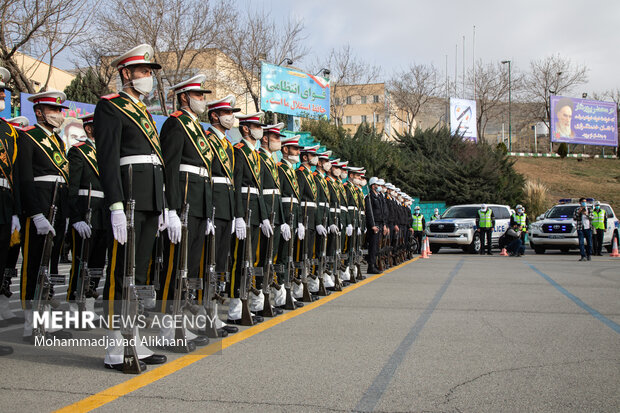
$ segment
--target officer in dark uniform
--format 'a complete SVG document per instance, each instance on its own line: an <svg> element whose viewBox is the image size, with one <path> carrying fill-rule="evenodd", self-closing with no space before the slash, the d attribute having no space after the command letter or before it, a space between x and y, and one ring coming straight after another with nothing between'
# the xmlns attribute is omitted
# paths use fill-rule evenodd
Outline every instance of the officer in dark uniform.
<svg viewBox="0 0 620 413"><path fill-rule="evenodd" d="M262 193L261 166L260 157L257 150L263 135L263 124L261 120L263 112L246 115L235 115L239 120L239 130L243 139L234 148L235 216L235 237L232 244L232 258L233 266L231 272L230 293L230 299L228 315L228 323L235 324L241 324L242 312L239 287L241 282L247 237L251 236L252 244L251 248L252 256L245 259L254 265L256 264L256 249L258 242L258 234L259 228L267 238L273 235ZM250 311L256 312L263 309L264 295L259 290L259 295L248 292ZM251 235L247 233L246 222L248 210L252 211L249 224ZM263 322L263 317L257 315L253 317L254 322Z"/></svg>
<svg viewBox="0 0 620 413"><path fill-rule="evenodd" d="M69 214L72 236L72 262L69 286L67 292L67 301L72 301L76 299L76 290L78 283L80 260L82 256L82 243L84 239L89 239L89 256L84 258L88 264L88 269L90 280L89 284L84 287L89 310L94 311L94 299L98 298L97 288L104 269L108 241L105 229L108 222L103 190L99 177L99 172L96 154L96 146L94 134L94 114L88 114L80 117L87 139L72 146L68 153L69 165ZM89 226L85 221L88 208L88 199L90 195L91 222Z"/></svg>
<svg viewBox="0 0 620 413"><path fill-rule="evenodd" d="M387 216L385 205L380 192L381 188L379 184L381 181L376 177L372 177L369 182L370 190L365 199L365 209L367 233L368 253L368 274L379 274L380 272L377 266L377 256L381 234L387 235L387 227L385 224L386 214Z"/></svg>
<svg viewBox="0 0 620 413"><path fill-rule="evenodd" d="M283 206L284 219L289 225L292 233L293 228L297 228L296 234L298 235L288 242L284 240L282 235L279 243L276 261L278 264L285 265L288 263L289 255L289 242L303 241L305 234L305 229L303 224L303 220L300 216L300 187L295 170L295 165L300 162L300 155L299 134L291 137L282 139L282 160L277 164L278 168L282 206ZM297 290L298 294L291 295L299 297L303 291L300 285L293 283L292 290ZM276 306L283 307L285 303L284 300L278 300L279 295L277 293L274 300ZM296 307L302 307L303 303L294 300Z"/></svg>
<svg viewBox="0 0 620 413"><path fill-rule="evenodd" d="M187 261L188 279L198 279L201 275L201 269L205 240L205 236L215 231L211 218L212 214L212 187L210 179L211 166L214 155L213 150L208 141L209 133L204 130L197 117L206 111L205 95L212 92L203 87L206 76L198 75L172 86L180 110L176 111L164 122L161 132L161 143L165 167L166 185L165 193L168 209L168 218L167 235L164 239L163 266L165 273L158 292L162 312L171 312L176 284L176 273L180 252L177 245L181 239L181 213L185 201L189 204L188 217ZM183 351L193 351L196 346L206 345L209 341L207 337L197 335L186 329L187 348L182 347ZM169 341L175 339L175 329L169 326L161 329L161 336ZM179 347L167 347L172 351L179 351ZM220 330L219 335L224 336L228 333Z"/></svg>
<svg viewBox="0 0 620 413"><path fill-rule="evenodd" d="M140 97L149 95L153 86L153 70L160 69L160 65L153 61L153 48L143 43L111 61L111 65L118 69L122 85L121 93L104 96L96 106L94 122L97 147L97 159L102 187L105 194L105 205L110 210L108 232L108 261L107 274L104 290L104 313L109 316L120 315L121 306L127 233L127 219L124 208L129 196L129 182L132 182L132 197L135 201L135 285L147 285L148 268L158 228L162 229L165 221L164 202L164 179L163 160L159 136L151 116ZM123 346L107 347L104 363L106 368L123 370ZM160 364L166 361L166 356L154 354L147 347L135 345L141 361L147 364ZM109 339L121 340L120 330L108 330ZM129 165L133 166L132 176L129 176Z"/></svg>
<svg viewBox="0 0 620 413"><path fill-rule="evenodd" d="M63 141L53 130L60 127L64 119L62 108L68 108L62 104L66 98L63 92L49 91L31 95L28 99L34 103L34 109L38 124L24 129L24 134L18 141L18 158L20 197L25 219L22 229L23 249L23 257L21 279L21 299L25 317L24 341L34 342L32 327L32 304L37 284L38 274L45 237L51 231L54 235L54 247L52 251L50 267L57 268L59 256L68 214L68 192L69 166ZM53 227L47 217L49 212L56 183L59 183L55 202L58 208ZM69 332L58 331L51 334L59 338L66 338L71 336ZM52 306L59 305L54 299ZM49 295L53 296L53 289Z"/></svg>
<svg viewBox="0 0 620 413"><path fill-rule="evenodd" d="M279 248L280 238L287 244L291 237L291 229L286 221L286 217L283 208L281 197L281 189L282 183L280 179L277 163L274 157L276 152L280 151L282 147L281 138L286 136L280 132L284 125L283 122L275 125L268 125L263 128L263 137L260 143L259 154L261 162L261 167L262 193L267 214L271 217L272 210L274 214L274 222L272 223L274 227L272 252L272 264L277 258L277 252ZM270 251L268 251L269 238L261 231L259 238L259 249L257 259L257 266L264 268ZM274 299L281 297L285 298L285 291L283 287L279 285L275 290ZM273 273L274 279L270 280L263 279L262 288L263 292L271 288L270 286L277 274ZM277 315L283 312L277 308L272 311ZM264 305L270 305L266 301Z"/></svg>

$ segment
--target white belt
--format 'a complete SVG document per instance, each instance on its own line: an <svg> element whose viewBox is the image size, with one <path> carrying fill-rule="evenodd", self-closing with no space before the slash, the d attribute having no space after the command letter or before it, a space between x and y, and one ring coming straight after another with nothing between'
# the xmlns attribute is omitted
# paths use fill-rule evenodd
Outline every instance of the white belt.
<svg viewBox="0 0 620 413"><path fill-rule="evenodd" d="M92 190L90 192L91 197L98 198L104 198L104 191ZM89 194L89 190L87 189L79 189L78 194L80 196L88 196Z"/></svg>
<svg viewBox="0 0 620 413"><path fill-rule="evenodd" d="M358 209L354 206L348 206L348 210L353 210Z"/></svg>
<svg viewBox="0 0 620 413"><path fill-rule="evenodd" d="M182 172L187 172L192 173L204 178L204 177L208 177L209 175L207 168L201 166L197 166L186 164L180 164L179 171Z"/></svg>
<svg viewBox="0 0 620 413"><path fill-rule="evenodd" d="M279 189L275 188L271 189L263 189L263 195L280 195L280 193Z"/></svg>
<svg viewBox="0 0 620 413"><path fill-rule="evenodd" d="M347 211L347 207L345 206L340 206L340 210L343 211L347 212L345 211Z"/></svg>
<svg viewBox="0 0 620 413"><path fill-rule="evenodd" d="M336 212L336 208L330 208L330 212L336 213L334 212Z"/></svg>
<svg viewBox="0 0 620 413"><path fill-rule="evenodd" d="M7 179L3 178L0 178L0 187L6 188L7 189L11 189Z"/></svg>
<svg viewBox="0 0 620 413"><path fill-rule="evenodd" d="M291 203L297 204L298 202L297 198L293 197L282 197L281 200L284 203Z"/></svg>
<svg viewBox="0 0 620 413"><path fill-rule="evenodd" d="M162 164L158 156L154 154L149 155L136 155L121 157L120 160L120 166L123 166L133 164L143 164L162 165Z"/></svg>
<svg viewBox="0 0 620 413"><path fill-rule="evenodd" d="M319 202L319 204L318 202L319 206L326 207L330 206L327 204L329 203L323 202Z"/></svg>
<svg viewBox="0 0 620 413"><path fill-rule="evenodd" d="M222 184L233 185L228 177L212 177L211 181L215 184Z"/></svg>
<svg viewBox="0 0 620 413"><path fill-rule="evenodd" d="M242 193L247 193L254 194L258 195L259 193L259 192L258 188L252 187L242 187L241 190Z"/></svg>
<svg viewBox="0 0 620 413"><path fill-rule="evenodd" d="M302 208L303 207L312 207L316 208L317 204L315 202L311 202L305 201L301 203Z"/></svg>
<svg viewBox="0 0 620 413"><path fill-rule="evenodd" d="M33 181L38 182L58 182L63 184L66 183L64 177L57 175L46 175L42 176L34 177Z"/></svg>

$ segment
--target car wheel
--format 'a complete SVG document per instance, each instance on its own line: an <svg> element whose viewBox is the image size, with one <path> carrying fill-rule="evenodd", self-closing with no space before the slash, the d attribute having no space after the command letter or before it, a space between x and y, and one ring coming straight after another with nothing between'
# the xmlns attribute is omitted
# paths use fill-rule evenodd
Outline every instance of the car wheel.
<svg viewBox="0 0 620 413"><path fill-rule="evenodd" d="M544 254L546 250L544 249L546 248L540 247L534 247L534 250L536 254Z"/></svg>
<svg viewBox="0 0 620 413"><path fill-rule="evenodd" d="M472 242L469 246L469 251L471 254L475 254L480 252L481 244L480 235L477 231L474 235Z"/></svg>
<svg viewBox="0 0 620 413"><path fill-rule="evenodd" d="M568 253L570 250L570 248L562 248L559 250L563 253Z"/></svg>
<svg viewBox="0 0 620 413"><path fill-rule="evenodd" d="M439 245L433 245L431 244L430 246L430 250L432 254L439 252L439 251L441 248L441 246Z"/></svg>

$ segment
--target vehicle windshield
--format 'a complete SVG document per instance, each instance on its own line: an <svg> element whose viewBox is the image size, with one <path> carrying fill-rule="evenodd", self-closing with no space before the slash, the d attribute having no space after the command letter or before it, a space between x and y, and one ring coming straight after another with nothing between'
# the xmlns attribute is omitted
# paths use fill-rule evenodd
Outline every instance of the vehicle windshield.
<svg viewBox="0 0 620 413"><path fill-rule="evenodd" d="M479 207L473 206L463 207L465 206L456 206L454 207L450 207L442 216L442 218L471 218L475 219L477 216L477 212L479 209Z"/></svg>
<svg viewBox="0 0 620 413"><path fill-rule="evenodd" d="M565 205L554 206L551 210L549 210L545 216L545 218L557 219L562 218L572 218L574 213L578 206L572 205L573 206Z"/></svg>

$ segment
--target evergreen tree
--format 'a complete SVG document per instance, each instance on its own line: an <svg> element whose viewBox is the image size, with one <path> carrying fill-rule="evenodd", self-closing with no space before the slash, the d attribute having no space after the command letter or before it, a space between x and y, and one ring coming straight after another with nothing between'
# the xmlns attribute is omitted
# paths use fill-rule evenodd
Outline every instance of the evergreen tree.
<svg viewBox="0 0 620 413"><path fill-rule="evenodd" d="M79 73L73 81L65 88L64 92L67 96L67 100L71 100L86 103L96 104L99 100L101 96L111 93L108 87L97 77L92 68L89 68L84 74Z"/></svg>

